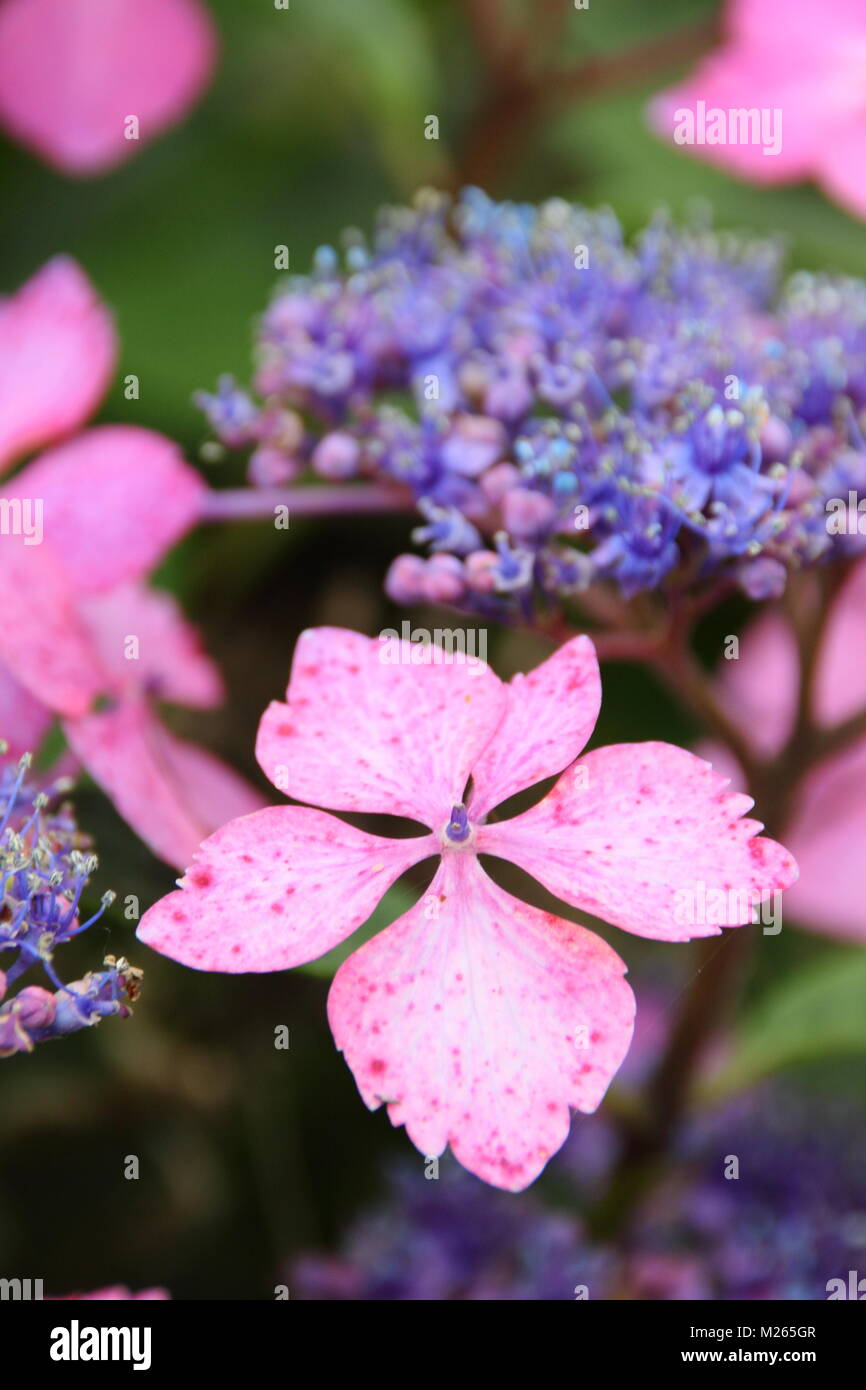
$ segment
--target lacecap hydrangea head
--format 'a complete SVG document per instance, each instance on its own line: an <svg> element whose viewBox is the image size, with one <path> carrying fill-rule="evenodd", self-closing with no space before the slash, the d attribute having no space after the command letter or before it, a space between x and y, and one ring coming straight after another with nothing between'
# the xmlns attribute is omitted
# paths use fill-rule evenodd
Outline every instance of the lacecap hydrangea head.
<svg viewBox="0 0 866 1390"><path fill-rule="evenodd" d="M828 508L866 481L866 446L861 432L866 401L866 284L801 273L782 284L778 243L715 232L699 220L679 230L661 216L629 243L611 211L590 211L555 198L537 206L495 203L474 188L457 199L422 191L411 207L384 210L370 243L356 230L345 235L343 254L321 247L310 275L285 277L259 326L256 369L250 393L224 378L216 395L199 398L224 444L251 449L250 481L269 485L310 472L328 480L374 478L403 488L425 517L413 538L430 553L396 561L387 584L401 603L438 598L498 618L577 593L592 582L608 581L627 597L661 585L692 588L726 573L756 599L781 592L788 570L862 548L863 540L828 525Z"/></svg>

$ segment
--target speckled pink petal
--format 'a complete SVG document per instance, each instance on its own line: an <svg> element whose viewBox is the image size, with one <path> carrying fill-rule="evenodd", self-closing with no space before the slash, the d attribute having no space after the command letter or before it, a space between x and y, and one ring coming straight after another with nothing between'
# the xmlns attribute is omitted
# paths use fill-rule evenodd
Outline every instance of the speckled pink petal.
<svg viewBox="0 0 866 1390"><path fill-rule="evenodd" d="M384 653L412 655L412 644L401 643L387 649L382 642L342 628L321 628L304 631L297 642L286 704L273 702L262 717L255 751L261 766L276 787L294 798L339 810L389 813L413 818L435 829L446 821L454 804L462 800L468 778L478 757L500 723L507 702L505 688L485 662L434 665L384 664Z"/></svg>
<svg viewBox="0 0 866 1390"><path fill-rule="evenodd" d="M752 913L737 911L740 901L759 902L796 881L797 870L792 854L773 840L755 836L761 825L743 817L752 804L751 798L730 792L726 780L701 759L673 745L652 742L606 746L585 756L565 772L548 796L518 818L478 828L476 849L514 861L564 901L638 935L673 941L718 934L720 927L714 908L705 906L725 893L725 926L749 922Z"/></svg>
<svg viewBox="0 0 866 1390"><path fill-rule="evenodd" d="M0 740L8 744L8 758L16 759L26 752L36 752L52 720L51 712L14 678L4 666L0 665Z"/></svg>
<svg viewBox="0 0 866 1390"><path fill-rule="evenodd" d="M107 683L95 652L71 602L67 580L46 544L27 546L24 536L0 535L0 660L18 681L51 710L74 715L85 712Z"/></svg>
<svg viewBox="0 0 866 1390"><path fill-rule="evenodd" d="M5 495L43 500L45 542L56 551L74 587L80 594L95 593L151 570L170 546L196 522L206 486L200 475L184 461L177 446L163 436L138 426L104 426L94 428L41 456L21 472L5 490Z"/></svg>
<svg viewBox="0 0 866 1390"><path fill-rule="evenodd" d="M402 1124L423 1155L438 1156L448 1144L464 1166L489 1183L517 1192L532 1182L568 1135L571 1107L588 1113L596 1109L630 1046L635 1005L620 958L593 932L515 900L489 880L474 855L448 852L424 900L363 946L338 969L327 1007L334 1038L353 1072L365 1103L373 1110L385 1102L393 1124Z"/></svg>
<svg viewBox="0 0 866 1390"><path fill-rule="evenodd" d="M155 697L195 707L210 708L219 703L224 692L219 670L202 648L197 630L186 621L176 600L168 593L146 588L134 580L83 600L77 605L106 670L110 672L119 687L131 685L146 690Z"/></svg>
<svg viewBox="0 0 866 1390"><path fill-rule="evenodd" d="M470 814L477 819L511 795L561 771L581 753L597 721L601 698L601 682L594 645L587 636L579 636L562 645L551 657L529 673L516 675L507 686L508 703L503 721L472 768L473 786Z"/></svg>
<svg viewBox="0 0 866 1390"><path fill-rule="evenodd" d="M390 885L410 866L432 853L430 837L392 840L370 835L323 812L304 807L268 807L225 825L200 846L177 891L162 899L146 912L137 931L141 940L162 953L196 969L232 972L263 972L281 970L315 959L342 941L367 920Z"/></svg>
<svg viewBox="0 0 866 1390"><path fill-rule="evenodd" d="M206 8L196 0L6 0L0 9L0 118L10 133L68 175L98 174L136 153L151 138L180 119L197 99L209 77L215 57L215 36ZM139 139L126 139L125 124L131 115L139 120Z"/></svg>
<svg viewBox="0 0 866 1390"><path fill-rule="evenodd" d="M14 295L0 303L0 469L31 449L47 444L79 427L95 409L108 386L116 356L116 340L111 316L100 302L90 282L74 261L60 256L46 264Z"/></svg>

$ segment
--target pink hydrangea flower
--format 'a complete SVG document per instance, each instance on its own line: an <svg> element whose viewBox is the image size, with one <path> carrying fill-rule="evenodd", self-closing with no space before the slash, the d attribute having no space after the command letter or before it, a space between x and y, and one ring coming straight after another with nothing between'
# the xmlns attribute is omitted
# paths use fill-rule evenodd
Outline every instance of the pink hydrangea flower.
<svg viewBox="0 0 866 1390"><path fill-rule="evenodd" d="M118 1285L104 1288L93 1292L63 1295L57 1296L53 1299L46 1301L161 1301L170 1299L170 1295L166 1290L156 1287L134 1292L127 1287Z"/></svg>
<svg viewBox="0 0 866 1390"><path fill-rule="evenodd" d="M681 84L660 94L650 105L650 122L665 138L673 139L678 109L697 111L698 102L704 102L706 111L780 110L782 127L781 150L765 155L762 142L705 144L683 147L751 182L773 184L813 178L830 196L861 218L866 213L866 9L861 0L826 0L819 9L782 0L729 0L725 13L726 39L723 46L703 60L693 74Z"/></svg>
<svg viewBox="0 0 866 1390"><path fill-rule="evenodd" d="M796 792L786 838L800 865L800 878L785 902L790 916L807 927L842 938L866 942L866 909L860 864L866 837L866 737L821 762L805 775ZM799 679L799 664L796 641L790 627L776 611L767 611L754 621L741 640L739 660L724 661L719 686L730 715L737 720L759 754L770 758L782 749L794 727ZM861 658L866 642L866 561L857 564L836 598L823 638L815 682L816 715L820 725L828 728L851 717L866 706L866 665ZM738 786L745 782L740 768L724 750L711 749L713 760L727 771Z"/></svg>
<svg viewBox="0 0 866 1390"><path fill-rule="evenodd" d="M221 679L172 597L146 588L144 578L172 545L198 520L206 486L169 439L140 427L104 425L85 431L37 457L3 485L4 523L0 541L0 729L11 759L39 745L54 717L61 716L70 747L141 836L161 856L183 867L201 838L225 819L261 805L261 799L237 776L210 755L170 735L153 712L155 698L208 708L222 699ZM67 259L50 263L0 311L0 439L6 459L79 426L103 392L117 352L111 322L79 268ZM97 697L107 697L107 708L95 711Z"/></svg>
<svg viewBox="0 0 866 1390"><path fill-rule="evenodd" d="M434 855L441 861L428 891L418 904L348 958L334 977L329 1000L330 1027L371 1110L383 1104L425 1155L439 1155L449 1143L460 1162L485 1180L513 1191L527 1187L566 1138L571 1109L593 1112L629 1048L635 1004L618 955L594 932L514 898L487 876L479 855L511 860L565 902L642 936L671 941L718 933L718 925L677 921L675 892L699 880L763 897L794 880L793 858L744 816L752 801L727 792L725 780L692 754L663 743L610 746L579 757L595 725L602 692L594 647L586 636L573 639L535 670L504 685L483 662L418 665L418 645L399 643L400 664L383 663L383 643L348 630L323 628L300 635L285 703L273 702L260 721L257 760L281 792L335 811L389 813L427 825L427 833L397 840L368 834L325 812L300 805L272 807L233 821L204 842L177 890L147 910L138 935L157 950L197 969L233 972L282 970L315 959L366 922L387 888L409 867ZM515 793L557 772L563 775L540 803L513 819L489 822L487 814Z"/></svg>
<svg viewBox="0 0 866 1390"><path fill-rule="evenodd" d="M100 174L131 156L155 136L181 119L196 101L211 76L216 52L216 38L207 8L197 0L5 0L0 9L0 121L12 135L64 173L81 176Z"/></svg>

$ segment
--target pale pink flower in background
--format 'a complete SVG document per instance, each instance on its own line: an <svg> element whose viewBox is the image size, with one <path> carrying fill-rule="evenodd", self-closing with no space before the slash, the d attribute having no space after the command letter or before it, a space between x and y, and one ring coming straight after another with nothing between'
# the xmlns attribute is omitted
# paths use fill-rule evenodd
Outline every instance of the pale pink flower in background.
<svg viewBox="0 0 866 1390"><path fill-rule="evenodd" d="M285 703L272 703L261 720L256 757L276 787L292 797L346 812L390 813L430 827L425 835L391 839L369 834L307 805L272 807L231 822L203 843L176 891L145 912L138 935L155 949L197 969L233 972L282 970L312 960L347 938L368 919L387 888L415 863L441 855L435 878L418 904L356 951L336 972L329 999L330 1026L370 1109L385 1104L424 1155L439 1155L449 1143L460 1162L488 1182L512 1190L525 1189L567 1137L571 1110L594 1111L628 1050L635 1006L622 961L595 932L513 898L486 875L479 854L516 862L566 903L639 935L669 942L719 933L719 926L676 920L676 893L700 881L763 899L796 877L793 858L745 816L751 798L733 794L706 762L663 742L610 746L579 757L596 723L602 691L594 646L586 636L573 639L535 670L504 685L485 663L418 664L418 645L400 643L402 665L382 662L382 643L347 630L323 628L300 635ZM488 823L488 813L516 792L559 772L564 775L540 802L514 819Z"/></svg>
<svg viewBox="0 0 866 1390"><path fill-rule="evenodd" d="M800 866L799 880L786 897L787 914L803 925L834 936L866 942L866 906L861 865L866 836L866 736L816 766L804 776L796 792L785 838ZM741 639L739 660L724 661L720 676L720 691L728 709L758 753L768 758L781 751L794 727L799 679L797 644L789 624L775 611L766 611L753 622ZM862 655L866 645L866 561L855 566L835 601L823 639L814 683L817 722L826 729L851 717L866 706L866 667ZM744 785L744 776L730 753L714 747L706 751L716 765L725 768L737 785Z"/></svg>
<svg viewBox="0 0 866 1390"><path fill-rule="evenodd" d="M137 832L162 857L182 867L202 837L226 819L263 804L245 782L208 753L172 736L153 710L157 698L206 709L222 698L221 677L170 595L148 589L142 581L172 545L198 520L207 485L170 440L139 426L105 425L91 428L45 452L4 483L4 533L0 535L0 735L8 743L10 759L38 747L56 715L61 717L69 746ZM113 367L116 348L110 319L80 269L71 261L59 259L39 273L0 312L0 434L7 458L78 426L102 394ZM11 522L38 515L41 523L28 534ZM106 708L94 710L98 697L106 697Z"/></svg>
<svg viewBox="0 0 866 1390"><path fill-rule="evenodd" d="M716 163L743 179L766 185L810 179L816 181L828 195L859 217L866 216L866 4L861 0L828 0L817 6L781 0L729 0L725 10L725 43L705 58L684 82L659 94L649 105L650 124L667 139L673 139L678 109L696 110L698 101L722 111L780 110L783 142L777 154L764 154L761 142L683 145L695 156Z"/></svg>
<svg viewBox="0 0 866 1390"><path fill-rule="evenodd" d="M162 1301L170 1299L170 1295L166 1290L156 1287L133 1292L128 1287L119 1285L107 1287L93 1292L61 1295L47 1301Z"/></svg>
<svg viewBox="0 0 866 1390"><path fill-rule="evenodd" d="M0 122L9 134L66 174L84 176L100 174L133 155L158 134L182 119L199 97L211 76L216 56L216 36L208 10L199 0L4 0L0 8ZM131 117L138 122L137 138L129 138Z"/></svg>

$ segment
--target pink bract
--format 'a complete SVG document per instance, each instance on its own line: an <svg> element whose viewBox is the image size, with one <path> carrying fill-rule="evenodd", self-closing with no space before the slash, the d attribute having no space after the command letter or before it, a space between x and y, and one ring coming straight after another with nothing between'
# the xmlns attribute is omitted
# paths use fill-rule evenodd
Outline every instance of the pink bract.
<svg viewBox="0 0 866 1390"><path fill-rule="evenodd" d="M81 176L99 174L130 157L156 135L182 118L200 95L212 72L217 43L208 11L198 0L5 0L0 9L0 120L10 133L64 173ZM130 116L138 120L138 138L128 138Z"/></svg>
<svg viewBox="0 0 866 1390"><path fill-rule="evenodd" d="M778 109L782 114L782 148L777 154L765 155L760 144L708 144L684 147L750 181L771 184L810 178L819 183L828 195L860 217L866 216L866 87L862 78L866 65L866 8L857 0L827 0L819 12L781 0L729 0L725 13L726 42L705 58L684 82L659 94L650 105L650 124L667 139L672 138L677 109L695 110L698 102L723 111Z"/></svg>
<svg viewBox="0 0 866 1390"><path fill-rule="evenodd" d="M785 903L790 915L804 926L842 938L866 942L866 907L859 865L866 834L866 800L862 794L866 772L866 739L859 739L843 751L823 761L806 774L796 792L786 838L799 863L800 877ZM768 757L780 751L794 725L799 677L796 641L789 625L775 612L764 612L747 630L741 641L739 659L725 662L719 686L732 718L736 719L758 753ZM866 706L866 666L861 658L866 640L866 561L857 563L838 595L825 630L815 677L816 716L824 728L847 719ZM713 751L714 760L724 758L726 768L739 784L743 773L730 756Z"/></svg>
<svg viewBox="0 0 866 1390"><path fill-rule="evenodd" d="M717 933L720 926L677 919L676 894L698 881L762 899L795 879L796 866L784 847L757 835L759 823L743 818L752 801L726 791L727 781L691 753L659 743L612 746L578 758L594 726L600 703L600 678L593 644L577 636L535 670L504 685L485 663L446 656L418 665L418 644L399 643L399 662L385 661L383 643L340 628L305 631L298 641L285 703L274 702L261 719L256 756L272 781L285 794L344 811L391 812L428 826L426 833L396 840L368 834L320 810L297 806L272 807L227 824L202 844L178 888L144 914L138 935L155 949L197 969L238 972L279 970L314 959L353 933L408 866L441 855L439 870L423 900L347 959L334 978L329 1001L330 1027L371 1110L383 1104L425 1155L439 1155L449 1143L461 1163L486 1181L516 1192L532 1182L569 1133L570 1111L597 1108L630 1043L635 1005L622 961L602 939L582 926L512 898L485 873L478 854L513 860L565 901L642 935L670 941ZM551 792L521 817L489 822L486 814L513 792L562 772Z"/></svg>
<svg viewBox="0 0 866 1390"><path fill-rule="evenodd" d="M58 257L48 263L12 296L0 302L0 471L31 449L45 445L81 426L96 408L107 388L116 361L117 345L111 316L78 266L69 258Z"/></svg>
<svg viewBox="0 0 866 1390"><path fill-rule="evenodd" d="M153 711L154 699L208 708L221 700L222 680L173 598L145 587L149 572L198 519L207 485L170 440L139 426L102 425L80 433L31 461L3 486L4 497L32 519L39 508L39 535L4 534L0 539L0 733L9 745L9 758L37 749L54 716L61 716L72 749L155 853L182 868L200 841L222 821L262 805L261 798L218 760L167 733ZM0 312L0 448L7 456L78 426L104 390L116 350L110 320L82 272L70 261L57 261L42 270Z"/></svg>

